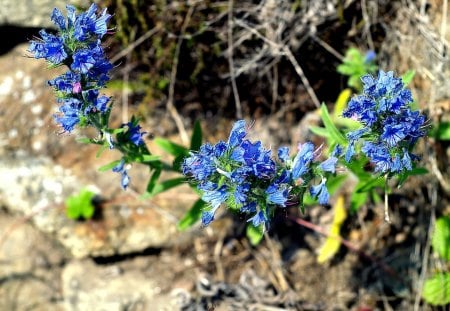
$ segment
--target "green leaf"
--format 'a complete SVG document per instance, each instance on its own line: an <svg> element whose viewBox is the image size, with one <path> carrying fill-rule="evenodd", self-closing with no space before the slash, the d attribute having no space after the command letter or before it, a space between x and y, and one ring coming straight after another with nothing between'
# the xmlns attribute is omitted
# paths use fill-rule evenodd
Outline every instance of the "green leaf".
<svg viewBox="0 0 450 311"><path fill-rule="evenodd" d="M96 194L87 189L82 188L79 193L74 195L67 198L65 202L66 208L66 213L67 217L73 219L77 219L81 217L88 219L92 217L96 208L92 205L92 200L95 195Z"/></svg>
<svg viewBox="0 0 450 311"><path fill-rule="evenodd" d="M194 125L194 127L191 139L190 149L194 151L198 151L199 150L202 143L202 130L201 126L200 121L197 120Z"/></svg>
<svg viewBox="0 0 450 311"><path fill-rule="evenodd" d="M258 245L261 241L263 237L264 231L264 225L260 225L257 227L254 226L250 223L248 223L246 229L246 235L250 242L253 246Z"/></svg>
<svg viewBox="0 0 450 311"><path fill-rule="evenodd" d="M163 150L168 153L176 157L182 155L188 156L189 154L189 150L182 146L172 142L166 139L157 137L159 138L154 139L155 144Z"/></svg>
<svg viewBox="0 0 450 311"><path fill-rule="evenodd" d="M380 177L372 177L367 181L363 182L360 187L357 187L356 190L357 193L361 193L366 192L378 187L383 187L385 186L385 182L384 178Z"/></svg>
<svg viewBox="0 0 450 311"><path fill-rule="evenodd" d="M439 140L450 140L450 122L440 122L434 132L434 137Z"/></svg>
<svg viewBox="0 0 450 311"><path fill-rule="evenodd" d="M182 231L185 230L193 225L201 218L203 208L207 205L205 204L207 203L200 199L198 199L191 208L183 217L179 222L177 225L177 228Z"/></svg>
<svg viewBox="0 0 450 311"><path fill-rule="evenodd" d="M419 175L423 175L428 173L428 170L425 168L420 167L418 168L414 168L410 171L405 171L398 175L398 188L400 188L404 183L409 176Z"/></svg>
<svg viewBox="0 0 450 311"><path fill-rule="evenodd" d="M401 76L402 80L402 81L405 87L410 84L415 75L415 71L413 70L409 70Z"/></svg>
<svg viewBox="0 0 450 311"><path fill-rule="evenodd" d="M450 217L441 217L436 220L434 232L432 236L432 245L435 252L439 254L440 257L450 262Z"/></svg>
<svg viewBox="0 0 450 311"><path fill-rule="evenodd" d="M175 178L164 181L156 184L153 188L151 192L147 192L144 196L144 198L149 198L175 187L180 185L187 181L184 177L178 177L180 178Z"/></svg>
<svg viewBox="0 0 450 311"><path fill-rule="evenodd" d="M329 132L326 128L315 126L310 126L309 129L312 133L322 137L328 138L332 137L331 136Z"/></svg>
<svg viewBox="0 0 450 311"><path fill-rule="evenodd" d="M112 168L118 165L121 161L122 160L118 160L111 162L98 168L98 171L103 172L111 170Z"/></svg>
<svg viewBox="0 0 450 311"><path fill-rule="evenodd" d="M181 166L183 162L186 157L185 155L181 155L177 157L176 157L173 162L172 167L173 170L181 173Z"/></svg>
<svg viewBox="0 0 450 311"><path fill-rule="evenodd" d="M91 144L92 142L90 138L84 137L79 137L75 139L77 140L76 141L79 143L87 144Z"/></svg>
<svg viewBox="0 0 450 311"><path fill-rule="evenodd" d="M341 186L347 177L345 174L343 175L330 176L327 180L326 184L328 191L330 195L334 194Z"/></svg>
<svg viewBox="0 0 450 311"><path fill-rule="evenodd" d="M107 149L108 149L108 145L106 144L101 146L100 145L99 149L96 154L96 157L99 158L103 152Z"/></svg>
<svg viewBox="0 0 450 311"><path fill-rule="evenodd" d="M366 202L368 198L369 192L364 192L358 193L357 191L353 191L353 192L350 199L350 211L353 213L357 212Z"/></svg>
<svg viewBox="0 0 450 311"><path fill-rule="evenodd" d="M161 174L162 169L160 168L156 168L153 173L151 177L147 186L146 191L148 193L152 193L155 186L156 185L159 178Z"/></svg>
<svg viewBox="0 0 450 311"><path fill-rule="evenodd" d="M430 278L425 281L422 293L424 300L428 303L435 306L442 306L446 305L450 303L450 273L439 273Z"/></svg>
<svg viewBox="0 0 450 311"><path fill-rule="evenodd" d="M160 161L161 157L161 156L156 155L144 154L138 154L132 159L136 162L143 163L147 163L156 162Z"/></svg>
<svg viewBox="0 0 450 311"><path fill-rule="evenodd" d="M327 108L325 104L323 103L321 107L321 117L325 127L329 132L330 136L339 144L343 146L347 146L347 142L344 136L341 134L332 121Z"/></svg>

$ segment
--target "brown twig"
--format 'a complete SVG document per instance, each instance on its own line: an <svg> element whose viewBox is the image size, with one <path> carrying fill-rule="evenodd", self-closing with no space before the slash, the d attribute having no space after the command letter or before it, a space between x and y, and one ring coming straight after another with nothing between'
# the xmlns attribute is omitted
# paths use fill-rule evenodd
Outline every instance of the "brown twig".
<svg viewBox="0 0 450 311"><path fill-rule="evenodd" d="M242 108L236 83L235 71L234 70L233 49L234 51L233 44L233 0L229 0L228 3L228 60L230 75L231 83L235 102L236 110L236 118L241 120L242 116Z"/></svg>
<svg viewBox="0 0 450 311"><path fill-rule="evenodd" d="M183 36L186 30L189 23L194 10L194 6L190 6L187 13L182 26L180 34L178 38L171 71L169 89L167 104L167 108L177 127L182 141L186 145L189 141L187 133L183 124L182 119L173 103L174 97L175 87L179 58L181 47L183 40Z"/></svg>

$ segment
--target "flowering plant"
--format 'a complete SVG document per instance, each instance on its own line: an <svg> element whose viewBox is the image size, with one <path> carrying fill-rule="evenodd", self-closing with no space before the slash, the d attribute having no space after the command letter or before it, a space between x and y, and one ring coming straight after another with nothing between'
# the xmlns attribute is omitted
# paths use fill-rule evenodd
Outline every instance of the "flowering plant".
<svg viewBox="0 0 450 311"><path fill-rule="evenodd" d="M99 94L110 78L109 73L113 66L105 56L101 40L108 31L107 24L111 17L105 8L100 14L96 5L92 4L87 11L77 14L75 7L67 4L67 21L60 10L54 8L51 18L58 29L57 34L50 34L43 30L39 32L41 38L31 41L29 51L34 54L34 58L44 58L51 68L65 65L69 71L47 82L54 89L57 101L60 105L59 110L54 116L55 121L61 126L63 132L70 133L76 128L94 127L98 133L98 137L83 139L83 142L101 145L107 148L119 150L124 156L120 159L100 169L102 170L110 169L121 174L121 184L124 189L128 187L130 179L127 172L127 163L138 162L149 165L152 170L160 167L158 157L151 155L144 143L143 137L146 132L142 132L138 120L134 118L129 122L116 129L109 128L109 121L112 105L111 98Z"/></svg>
<svg viewBox="0 0 450 311"><path fill-rule="evenodd" d="M157 144L176 158L171 167L149 152L143 140L145 134L135 118L116 129L110 128L109 121L112 105L111 98L99 94L109 79L109 72L113 67L105 56L101 40L108 31L107 24L111 16L106 9L99 13L96 5L92 4L87 11L77 14L73 6L67 5L67 20L58 9L54 9L51 19L59 29L56 35L40 30L41 38L31 41L29 51L37 58L45 58L52 67L65 65L69 71L48 82L55 92L60 111L53 116L64 132L70 133L76 128L94 127L98 133L98 137L82 139L83 142L101 145L103 149L118 149L122 154L122 158L99 169L121 173L121 186L126 190L130 181L127 171L129 163L135 162L147 164L153 172L147 187L148 195L154 195L188 181L199 191L201 198L181 221L180 228L188 227L201 218L203 225L209 225L214 219L217 211L221 205L226 205L230 210L248 215L248 228L256 233L256 243L268 227L276 209L291 206L303 206L307 193L321 204L328 204L330 195L328 180L337 173L336 167L360 165L362 171L367 163L371 163L367 175L384 176L386 181L393 176L400 176L403 181L413 169L414 161L419 158L411 153L415 142L425 134L425 118L417 111L411 111L412 95L400 78L395 78L393 72L380 71L377 77L366 75L362 77L363 93L352 98L343 113L344 117L358 121L362 126L343 135L332 122L325 105L321 109L324 125L330 136L335 138L332 151L323 161L326 149L323 145L317 148L311 142L299 143L296 154L291 155L288 147L279 147L276 156L259 141L252 142L248 137L249 125L242 119L235 123L227 141L220 141L213 145L208 143L201 145L201 127L196 123L189 150L162 138L154 140ZM163 168L181 172L185 177L172 179L158 184L157 180Z"/></svg>

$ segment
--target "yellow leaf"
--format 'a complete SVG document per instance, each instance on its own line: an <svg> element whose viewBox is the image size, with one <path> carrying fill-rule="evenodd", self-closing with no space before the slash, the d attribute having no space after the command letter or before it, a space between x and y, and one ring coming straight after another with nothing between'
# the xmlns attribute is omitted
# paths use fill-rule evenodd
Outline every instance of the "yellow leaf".
<svg viewBox="0 0 450 311"><path fill-rule="evenodd" d="M336 118L342 115L343 110L347 107L347 104L352 93L352 91L351 90L347 88L342 91L341 92L339 95L334 108L333 115Z"/></svg>
<svg viewBox="0 0 450 311"><path fill-rule="evenodd" d="M317 260L320 264L324 263L332 258L338 251L340 247L340 230L342 225L347 217L347 213L344 206L344 198L341 194L337 200L334 207L334 216L332 225L330 229L329 235L326 240L323 246L319 249Z"/></svg>

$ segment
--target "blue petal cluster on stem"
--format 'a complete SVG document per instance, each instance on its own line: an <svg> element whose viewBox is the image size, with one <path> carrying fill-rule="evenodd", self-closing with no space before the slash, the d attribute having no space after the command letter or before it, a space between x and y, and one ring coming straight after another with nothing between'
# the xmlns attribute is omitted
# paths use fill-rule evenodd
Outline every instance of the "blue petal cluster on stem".
<svg viewBox="0 0 450 311"><path fill-rule="evenodd" d="M255 227L262 225L267 227L277 208L283 208L291 204L296 204L300 202L304 194L309 190L314 197L318 197L320 204L327 204L329 195L322 176L320 186L322 191L315 191L313 187L309 188L309 184L314 182L316 176L320 177L327 173L334 173L338 158L333 157L321 163L316 162L317 152L313 144L309 142L299 145L298 152L295 157L291 158L288 147L282 147L278 149L277 158L272 156L272 150L264 148L261 141L252 142L247 137L248 126L243 119L234 124L227 141L220 141L214 145L207 143L201 146L199 152L192 152L190 156L185 159L182 165L183 174L191 178L196 184L202 195L202 199L208 203L208 207L202 211L202 224L209 225L214 219L216 212L222 204L232 210L249 215L248 221Z"/></svg>
<svg viewBox="0 0 450 311"><path fill-rule="evenodd" d="M361 150L374 166L374 172L391 175L412 169L412 159L418 158L409 152L419 137L426 135L425 118L420 112L411 110L411 105L413 101L411 91L405 87L401 79L394 76L393 72L379 71L378 76L366 75L361 78L363 85L363 94L353 97L350 101L347 108L343 113L344 117L355 119L362 124L362 128L346 133L349 141L345 155L345 159L348 163L356 153L355 146L361 144Z"/></svg>

